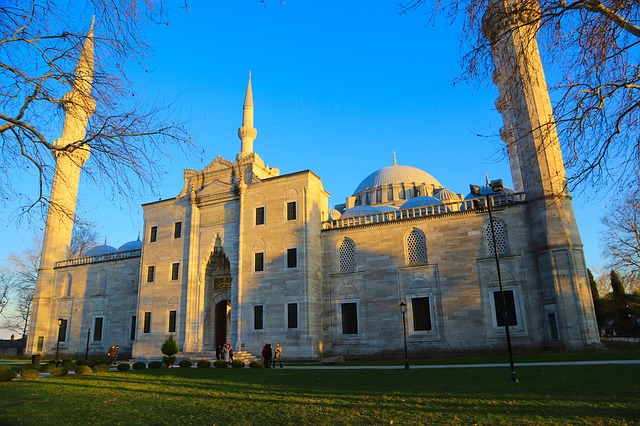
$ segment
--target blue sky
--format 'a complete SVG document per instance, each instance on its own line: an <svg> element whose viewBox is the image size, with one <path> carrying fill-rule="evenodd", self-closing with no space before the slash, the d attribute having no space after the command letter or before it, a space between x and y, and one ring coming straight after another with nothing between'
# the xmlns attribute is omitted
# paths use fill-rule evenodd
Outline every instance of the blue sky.
<svg viewBox="0 0 640 426"><path fill-rule="evenodd" d="M508 162L503 155L503 144L496 135L503 123L493 104L498 91L488 82L453 84L460 71L460 27L450 27L443 18L434 27L423 10L400 16L396 1L305 2L291 0L283 4L275 0L268 1L266 8L256 0L232 1L188 1L190 10L172 9L170 24L150 28L145 32L153 46L146 63L149 73L134 68L131 74L137 94L152 103L170 103L184 120L203 158L187 158L177 150L163 165L167 175L157 185L162 198L176 197L182 186L183 168L202 169L218 155L233 161L241 145L237 137L248 73L252 71L257 138L253 147L269 166L279 167L282 174L309 169L321 177L332 205L342 203L371 172L392 164L394 151L399 164L417 167L429 172L445 186L459 193L468 193L468 183L483 183L487 172L491 179L501 178L512 187ZM88 186L86 179L81 183L78 212L98 225L101 238L116 247L136 238L143 225L140 204L156 200L152 195L131 201L119 200L114 204ZM599 240L604 203L577 193L574 203L589 268L603 264ZM16 228L10 217L0 222L8 242L0 248L0 260L30 244L32 234L42 226ZM100 22L96 22L96 34L100 33Z"/></svg>

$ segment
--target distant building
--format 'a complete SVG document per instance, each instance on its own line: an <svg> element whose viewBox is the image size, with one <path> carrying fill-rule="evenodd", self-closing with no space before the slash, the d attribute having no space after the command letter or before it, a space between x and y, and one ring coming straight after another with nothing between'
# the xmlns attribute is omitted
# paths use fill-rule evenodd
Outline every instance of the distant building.
<svg viewBox="0 0 640 426"><path fill-rule="evenodd" d="M52 353L59 338L61 352L71 355L84 354L88 343L90 354L105 354L111 345L119 345L120 353L142 358L160 356L160 347L169 334L175 334L182 353L205 356L227 341L237 350L258 356L265 342L282 343L289 359L318 359L328 356L397 355L403 343L400 301L407 303L407 338L411 355L503 349L505 345L505 320L509 324L514 347L582 349L600 344L579 234L565 183L564 168L554 127L542 135L532 130L531 117L548 106L542 68L531 62L538 86L524 90L504 82L519 78L520 70L502 66L501 98L498 102L505 117L504 137L509 145L515 191L505 188L496 193L486 184L480 198L447 188L424 170L395 163L382 168L365 178L343 205L331 209L320 177L308 170L281 175L279 169L267 166L254 150L253 99L250 79L245 98L240 150L234 161L218 157L201 171L185 169L183 189L175 198L144 204L144 230L142 238L119 247L97 246L80 259L68 259L59 249L70 243L69 215L50 210L44 242L42 267L34 299L32 322L27 349L28 353ZM72 199L69 212L75 211L76 184L66 177L64 188L54 186L52 198ZM59 154L57 168L66 175L79 175L78 161L64 163L65 154ZM507 314L505 319L494 255L499 254ZM494 211L495 245L484 194L488 194ZM504 104L507 94L520 111L534 111L520 116ZM513 135L529 126L528 133Z"/></svg>

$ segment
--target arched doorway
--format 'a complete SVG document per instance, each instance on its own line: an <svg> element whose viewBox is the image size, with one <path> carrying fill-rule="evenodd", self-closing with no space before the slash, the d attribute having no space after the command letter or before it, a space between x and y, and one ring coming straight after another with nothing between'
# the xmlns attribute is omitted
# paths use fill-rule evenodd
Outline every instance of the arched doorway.
<svg viewBox="0 0 640 426"><path fill-rule="evenodd" d="M207 263L205 274L205 317L203 341L203 350L208 351L214 351L219 346L228 341L230 328L230 314L231 308L230 297L230 293L232 282L229 259L227 257L222 246L220 235L218 234L215 241L214 248Z"/></svg>

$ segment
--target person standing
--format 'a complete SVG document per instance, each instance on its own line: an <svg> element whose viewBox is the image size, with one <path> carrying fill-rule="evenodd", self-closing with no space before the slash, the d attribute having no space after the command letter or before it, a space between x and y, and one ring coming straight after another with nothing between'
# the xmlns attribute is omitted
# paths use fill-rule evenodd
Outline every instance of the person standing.
<svg viewBox="0 0 640 426"><path fill-rule="evenodd" d="M233 354L234 356L233 348L230 342L228 345L229 363L230 364L234 363L233 362Z"/></svg>
<svg viewBox="0 0 640 426"><path fill-rule="evenodd" d="M280 368L283 368L281 359L282 353L282 348L279 342L276 346L274 351L273 368L275 368L277 362L278 364L279 362Z"/></svg>
<svg viewBox="0 0 640 426"><path fill-rule="evenodd" d="M222 357L224 361L228 363L229 361L229 357L228 346L226 343L223 345L222 352Z"/></svg>
<svg viewBox="0 0 640 426"><path fill-rule="evenodd" d="M269 366L267 363L267 358L268 358L267 354L268 348L268 344L265 344L262 349L261 355L262 355L263 362L264 368L269 368Z"/></svg>

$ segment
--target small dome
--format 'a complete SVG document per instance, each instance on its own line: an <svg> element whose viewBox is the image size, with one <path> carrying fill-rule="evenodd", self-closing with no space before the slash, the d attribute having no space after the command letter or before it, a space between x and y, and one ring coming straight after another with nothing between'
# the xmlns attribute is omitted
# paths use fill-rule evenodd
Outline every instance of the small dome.
<svg viewBox="0 0 640 426"><path fill-rule="evenodd" d="M337 210L333 208L330 208L328 213L329 219L330 220L335 220L340 219L340 218L342 214Z"/></svg>
<svg viewBox="0 0 640 426"><path fill-rule="evenodd" d="M342 214L341 218L355 217L376 214L379 212L376 209L368 205L357 205L347 210Z"/></svg>
<svg viewBox="0 0 640 426"><path fill-rule="evenodd" d="M85 257L92 256L97 256L109 254L113 253L117 251L116 248L113 247L106 244L102 244L104 245L95 246L87 250L84 254Z"/></svg>
<svg viewBox="0 0 640 426"><path fill-rule="evenodd" d="M398 210L398 207L389 205L385 205L387 206L374 206L374 209L379 213L384 213Z"/></svg>
<svg viewBox="0 0 640 426"><path fill-rule="evenodd" d="M137 240L128 242L119 247L117 251L120 252L130 251L134 250L138 250L142 248L142 243L139 239Z"/></svg>
<svg viewBox="0 0 640 426"><path fill-rule="evenodd" d="M458 201L462 198L460 196L451 190L447 188L443 188L434 195L434 197L444 202L451 201Z"/></svg>
<svg viewBox="0 0 640 426"><path fill-rule="evenodd" d="M442 204L442 201L436 198L429 196L419 196L410 199L401 206L400 209L405 209Z"/></svg>
<svg viewBox="0 0 640 426"><path fill-rule="evenodd" d="M378 170L367 177L359 184L353 195L359 194L363 191L381 186L400 183L415 183L419 184L424 183L429 186L433 185L436 189L443 186L432 176L428 173L420 169L413 167L394 164Z"/></svg>

